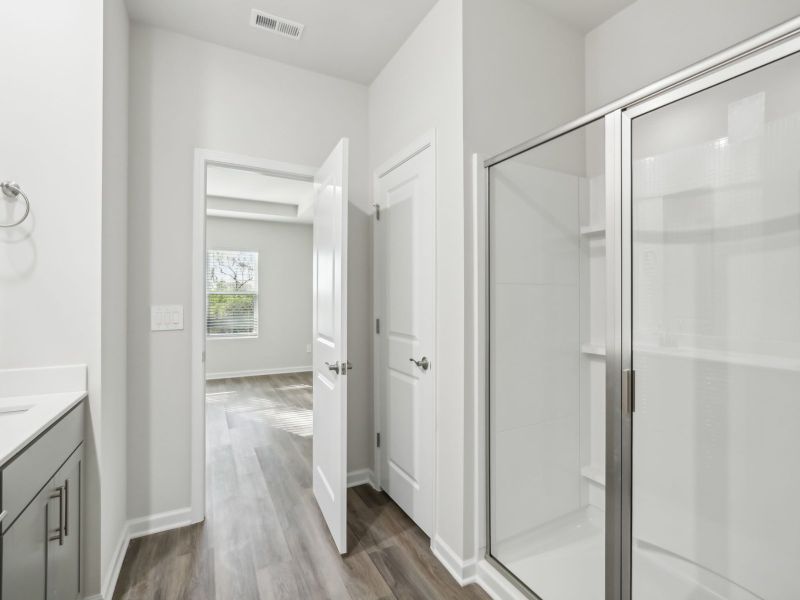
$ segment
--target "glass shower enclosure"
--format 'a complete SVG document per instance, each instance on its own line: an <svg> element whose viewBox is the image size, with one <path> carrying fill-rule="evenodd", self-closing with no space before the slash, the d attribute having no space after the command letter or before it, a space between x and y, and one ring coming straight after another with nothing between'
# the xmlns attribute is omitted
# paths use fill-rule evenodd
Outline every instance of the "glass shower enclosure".
<svg viewBox="0 0 800 600"><path fill-rule="evenodd" d="M543 600L787 600L800 598L800 514L794 506L800 495L800 474L794 464L800 455L800 58L799 21L754 39L679 76L656 92L641 93L488 162L487 342L487 559L527 596Z"/></svg>

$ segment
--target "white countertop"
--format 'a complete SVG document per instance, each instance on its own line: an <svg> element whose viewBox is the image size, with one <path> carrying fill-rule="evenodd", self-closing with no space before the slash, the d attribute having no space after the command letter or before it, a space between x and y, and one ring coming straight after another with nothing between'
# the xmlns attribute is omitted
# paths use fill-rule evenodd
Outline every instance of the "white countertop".
<svg viewBox="0 0 800 600"><path fill-rule="evenodd" d="M86 387L86 367L82 365L65 367L55 367L40 369L21 369L0 371L0 468L40 434L66 414L87 396Z"/></svg>

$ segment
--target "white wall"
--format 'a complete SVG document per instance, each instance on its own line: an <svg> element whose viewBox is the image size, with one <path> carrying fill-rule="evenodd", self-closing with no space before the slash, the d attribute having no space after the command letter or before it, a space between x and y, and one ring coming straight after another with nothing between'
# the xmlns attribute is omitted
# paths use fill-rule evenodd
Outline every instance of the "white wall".
<svg viewBox="0 0 800 600"><path fill-rule="evenodd" d="M473 210L473 188L472 157L475 153L488 157L580 115L583 109L584 85L584 54L583 35L523 0L464 0L463 16L465 189L466 250L465 291L465 361L468 366L465 381L466 412L465 417L465 447L479 447L483 430L473 403L479 401L484 385L482 375L475 379L471 371L484 365L482 354L475 367L475 309L482 310L483 282L475 282L473 260L476 242L480 253L484 251L481 240L476 240L471 233L475 230L474 213L478 216L477 231L483 232L485 214ZM465 548L475 550L480 559L482 540L478 539L483 520L482 507L483 481L474 479L482 468L482 455L473 452L466 455Z"/></svg>
<svg viewBox="0 0 800 600"><path fill-rule="evenodd" d="M188 508L190 501L190 331L149 332L149 304L183 303L185 323L191 322L191 266L192 178L194 149L199 147L306 165L320 165L342 136L351 138L349 287L349 356L355 367L349 378L349 469L370 468L372 463L371 355L370 321L357 316L371 314L369 203L367 187L367 90L364 86L331 78L154 28L134 25L131 31L130 161L129 210L128 486L129 518Z"/></svg>
<svg viewBox="0 0 800 600"><path fill-rule="evenodd" d="M434 127L437 134L436 199L436 279L437 307L436 358L437 430L436 483L437 505L435 531L454 551L463 557L464 519L464 238L462 30L461 0L440 0L433 8L378 76L369 89L370 163L372 171Z"/></svg>
<svg viewBox="0 0 800 600"><path fill-rule="evenodd" d="M312 340L312 241L313 229L311 225L209 217L207 221L207 249L212 250L240 250L255 251L259 253L258 272L258 336L243 338L206 338L206 377L234 376L238 373L289 372L301 369L311 370L311 353L306 351Z"/></svg>
<svg viewBox="0 0 800 600"><path fill-rule="evenodd" d="M0 43L6 87L0 101L0 180L15 179L31 197L31 217L21 226L0 233L0 368L27 367L87 363L89 376L89 405L85 550L85 588L90 591L99 589L99 517L100 511L97 440L100 423L100 349L102 148L103 8L100 0L70 3L53 0L31 3L26 0L7 0L0 4L0 22L5 24Z"/></svg>
<svg viewBox="0 0 800 600"><path fill-rule="evenodd" d="M492 155L581 115L583 111L584 81L584 53L583 34L541 11L525 0L464 0L464 136L467 158L474 152Z"/></svg>
<svg viewBox="0 0 800 600"><path fill-rule="evenodd" d="M129 21L123 0L105 0L103 20L104 30L103 82L102 243L101 361L103 397L101 428L101 471L100 490L102 507L100 527L102 589L106 591L116 552L127 518L126 369L127 339L127 206Z"/></svg>
<svg viewBox="0 0 800 600"><path fill-rule="evenodd" d="M614 100L773 26L800 14L800 7L796 0L705 0L701 2L690 0L639 0L587 34L586 39L586 108L590 110Z"/></svg>

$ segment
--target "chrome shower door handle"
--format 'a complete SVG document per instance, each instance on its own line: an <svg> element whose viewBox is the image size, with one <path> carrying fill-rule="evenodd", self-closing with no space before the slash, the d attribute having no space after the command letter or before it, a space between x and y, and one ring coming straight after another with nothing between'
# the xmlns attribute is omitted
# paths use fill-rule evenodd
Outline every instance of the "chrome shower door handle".
<svg viewBox="0 0 800 600"><path fill-rule="evenodd" d="M339 362L338 361L332 364L328 362L325 362L325 364L329 370L334 372L338 375L341 371Z"/></svg>
<svg viewBox="0 0 800 600"><path fill-rule="evenodd" d="M430 366L430 363L427 357L423 356L420 360L416 360L413 358L408 359L424 371L428 370Z"/></svg>

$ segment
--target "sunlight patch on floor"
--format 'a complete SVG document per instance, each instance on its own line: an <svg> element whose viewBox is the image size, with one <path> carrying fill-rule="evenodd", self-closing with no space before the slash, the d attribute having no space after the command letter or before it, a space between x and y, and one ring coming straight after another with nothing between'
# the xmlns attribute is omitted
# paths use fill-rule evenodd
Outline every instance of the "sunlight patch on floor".
<svg viewBox="0 0 800 600"><path fill-rule="evenodd" d="M271 426L301 437L310 437L313 433L313 410L297 406L288 406L284 401L260 397L236 397L236 392L221 392L214 394L207 394L207 403L212 404L219 404L225 412L232 413L266 423Z"/></svg>

